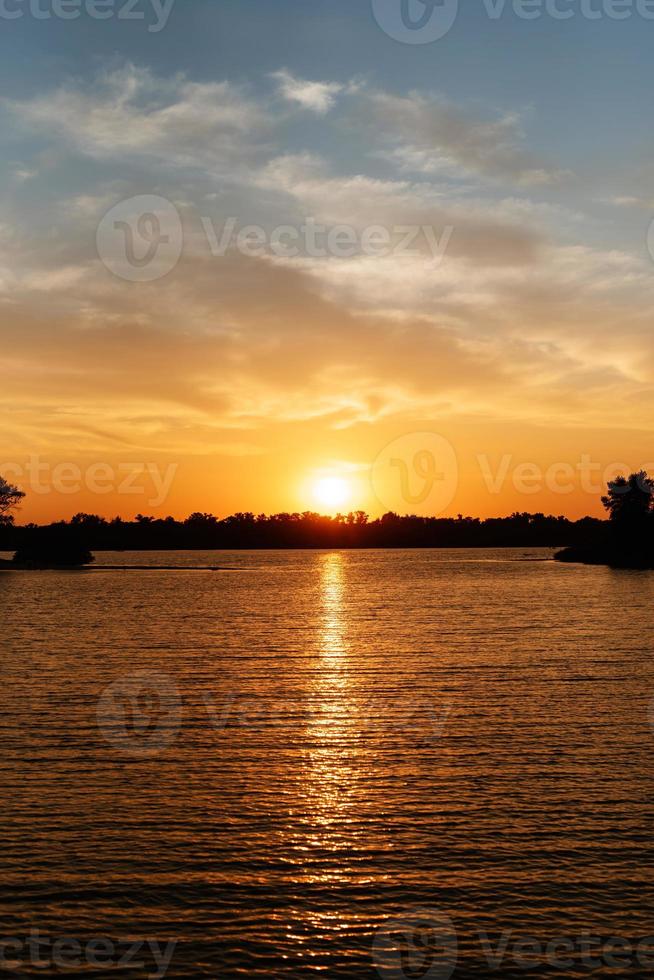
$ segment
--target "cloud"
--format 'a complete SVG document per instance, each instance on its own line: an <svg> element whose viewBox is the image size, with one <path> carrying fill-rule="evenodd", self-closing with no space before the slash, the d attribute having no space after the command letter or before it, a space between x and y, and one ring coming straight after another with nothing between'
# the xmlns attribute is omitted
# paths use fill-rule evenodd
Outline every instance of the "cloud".
<svg viewBox="0 0 654 980"><path fill-rule="evenodd" d="M321 127L343 127L342 103L373 116L374 154L351 138L347 167L341 152L330 161L327 138L319 156L307 126L305 152L281 153L283 121L273 102L224 81L196 83L181 75L165 80L130 65L86 85L70 83L36 99L11 104L14 116L38 147L60 143L83 161L67 195L37 174L28 187L38 198L38 219L30 224L8 199L0 216L0 303L13 340L2 356L7 381L0 399L20 421L20 405L32 404L30 438L37 439L39 417L53 438L69 424L141 446L201 453L203 444L224 448L230 431L241 453L284 442L289 426L304 424L322 432L373 424L378 419L472 416L517 420L533 418L644 426L651 411L654 378L648 317L654 295L651 272L637 256L595 245L583 214L533 196L545 183L553 197L561 172L529 153L515 115L480 121L455 106L424 97L351 90L337 83L306 83L280 71L275 76L285 97L324 117ZM301 225L308 215L327 226L429 226L439 236L447 225L454 229L444 259L437 266L419 238L414 255L250 259L234 253L212 258L199 219L211 207L223 222L229 214L246 223ZM145 191L170 196L184 217L188 238L181 263L166 279L150 284L128 284L109 275L94 250L97 221L114 202ZM494 184L502 180L513 185L504 197ZM597 396L603 384L610 390L610 400Z"/></svg>
<svg viewBox="0 0 654 980"><path fill-rule="evenodd" d="M513 181L526 186L557 183L569 175L538 160L524 149L524 139L519 124L519 118L513 113L506 113L492 120L475 118L444 100L429 98L418 93L402 96L381 92L367 92L359 112L368 116L371 125L388 143L391 158L403 170L440 175L460 176L462 169L466 174Z"/></svg>
<svg viewBox="0 0 654 980"><path fill-rule="evenodd" d="M340 84L332 82L318 82L299 79L285 69L272 73L271 77L277 81L279 93L282 97L320 115L325 115L335 104L336 98L345 88Z"/></svg>
<svg viewBox="0 0 654 980"><path fill-rule="evenodd" d="M387 229L399 228L418 229L429 227L437 239L448 226L453 229L447 256L464 256L482 265L496 266L508 263L520 266L537 260L543 237L541 227L546 217L552 224L561 223L563 214L529 206L528 202L511 199L504 201L486 201L461 197L430 184L399 180L383 180L362 175L336 176L328 174L323 161L307 154L276 158L262 171L258 179L263 188L281 190L293 200L298 214L311 215L326 225L351 224L361 230L380 225ZM422 233L414 237L418 246L427 244Z"/></svg>
<svg viewBox="0 0 654 980"><path fill-rule="evenodd" d="M621 208L637 208L650 211L654 206L654 199L628 195L617 195L599 199L599 203Z"/></svg>
<svg viewBox="0 0 654 980"><path fill-rule="evenodd" d="M28 181L37 176L37 171L32 169L24 168L18 168L13 171L13 176L16 181L20 183Z"/></svg>
<svg viewBox="0 0 654 980"><path fill-rule="evenodd" d="M565 391L574 396L578 416L603 417L608 406L594 397L599 379L611 370L617 398L610 403L610 418L643 422L651 404L620 410L620 399L654 381L654 370L647 360L650 327L643 311L646 283L641 284L642 305L621 294L627 269L617 256L602 263L591 251L553 252L527 276L509 268L501 275L458 261L434 273L425 261L352 263L317 260L303 266L230 254L221 259L188 255L167 280L127 290L100 268L67 286L71 310L66 316L25 313L27 294L5 316L15 340L4 357L7 380L1 400L15 404L27 398L52 407L89 412L96 420L118 418L159 415L195 426L253 425L259 433L292 417L319 418L338 425L370 414L369 400L388 394L382 410L427 413L448 402L462 410L510 417L548 412L566 419ZM131 430L134 441L147 443L150 430L136 420ZM159 430L157 444L166 447L166 426ZM596 287L600 276L611 283L601 294Z"/></svg>
<svg viewBox="0 0 654 980"><path fill-rule="evenodd" d="M253 146L256 134L265 128L266 117L261 107L228 82L194 83L179 75L167 80L153 76L148 70L129 65L100 77L92 86L68 85L30 101L6 101L5 105L23 125L50 133L51 140L66 139L81 153L100 160L130 156L155 156L171 165L224 167L238 160Z"/></svg>
<svg viewBox="0 0 654 980"><path fill-rule="evenodd" d="M5 100L4 105L24 128L48 133L51 142L59 141L96 160L154 158L164 167L231 177L235 181L252 174L261 163L272 158L280 119L271 102L227 81L193 82L182 74L162 79L148 70L129 64L102 75L87 86L72 82L28 101ZM419 172L434 180L482 178L509 181L525 186L553 185L570 175L527 152L518 116L510 112L491 119L476 118L454 104L415 93L403 95L377 91L359 84L302 80L283 69L272 74L282 98L323 117L334 108L340 95L356 127L365 126L373 138L367 149L386 158L400 176Z"/></svg>

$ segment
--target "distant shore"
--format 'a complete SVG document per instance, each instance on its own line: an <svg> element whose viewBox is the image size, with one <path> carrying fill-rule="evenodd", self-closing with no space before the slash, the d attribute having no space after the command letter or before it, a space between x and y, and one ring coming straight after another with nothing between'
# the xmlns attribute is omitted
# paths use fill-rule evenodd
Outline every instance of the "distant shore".
<svg viewBox="0 0 654 980"><path fill-rule="evenodd" d="M42 526L10 524L0 528L0 551L13 552L20 550L57 552L70 547L81 547L93 551L142 551L282 549L445 548L577 547L600 541L608 523L597 518L583 518L574 522L562 516L521 513L499 518L433 517L389 513L372 520L363 511L343 515L329 516L312 513L261 515L242 513L221 519L211 514L193 514L184 520L139 517L132 521L117 519L107 520L96 515L78 514L71 521Z"/></svg>
<svg viewBox="0 0 654 980"><path fill-rule="evenodd" d="M649 570L654 569L654 557L650 556L595 548L573 547L568 547L559 551L553 556L555 561L567 563L594 565L602 565L618 569Z"/></svg>
<svg viewBox="0 0 654 980"><path fill-rule="evenodd" d="M521 545L482 547L477 545L439 546L428 545L424 546L340 546L323 547L299 546L295 547L281 546L231 548L123 549L132 554L151 554L158 551L170 552L245 551L330 551L334 550L357 551L446 550L461 551L484 550L521 550L525 548L535 548L555 552L549 557L538 560L553 560L560 563L605 566L618 569L654 570L654 558L646 558L640 555L589 547L568 547L557 550L548 546ZM119 571L235 571L235 566L210 565L144 564L101 564L89 563L81 565L64 564L54 561L32 562L18 562L0 558L0 571L84 571L88 572Z"/></svg>
<svg viewBox="0 0 654 980"><path fill-rule="evenodd" d="M106 565L88 564L80 566L51 563L22 563L0 559L0 571L130 571L171 571L175 570L186 571L208 571L212 572L234 570L228 566L221 566L173 565L169 564L161 565Z"/></svg>

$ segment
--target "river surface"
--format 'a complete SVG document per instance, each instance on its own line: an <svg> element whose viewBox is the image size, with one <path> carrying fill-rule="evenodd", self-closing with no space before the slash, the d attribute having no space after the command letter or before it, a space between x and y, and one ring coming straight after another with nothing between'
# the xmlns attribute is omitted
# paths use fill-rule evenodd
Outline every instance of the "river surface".
<svg viewBox="0 0 654 980"><path fill-rule="evenodd" d="M654 737L649 719L654 686L654 573L555 564L544 550L97 554L98 564L220 565L222 569L0 573L2 864L1 930L7 975L26 976L60 973L89 976L199 978L309 978L447 980L456 977L652 976L654 969ZM34 930L44 944L34 954Z"/></svg>

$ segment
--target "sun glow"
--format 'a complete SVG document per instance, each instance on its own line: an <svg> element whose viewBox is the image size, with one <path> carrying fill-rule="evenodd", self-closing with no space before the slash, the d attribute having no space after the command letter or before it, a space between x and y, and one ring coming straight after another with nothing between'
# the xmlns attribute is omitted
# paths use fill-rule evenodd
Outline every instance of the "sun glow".
<svg viewBox="0 0 654 980"><path fill-rule="evenodd" d="M316 501L321 505L328 508L333 509L337 508L345 504L351 496L351 488L349 484L345 479L338 477L325 477L318 480L313 486L313 495Z"/></svg>

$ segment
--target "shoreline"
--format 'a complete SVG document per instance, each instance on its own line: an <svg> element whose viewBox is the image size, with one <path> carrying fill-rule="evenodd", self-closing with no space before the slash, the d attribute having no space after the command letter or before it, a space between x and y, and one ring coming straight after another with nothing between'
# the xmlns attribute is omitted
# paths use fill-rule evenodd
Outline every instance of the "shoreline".
<svg viewBox="0 0 654 980"><path fill-rule="evenodd" d="M54 565L35 565L17 564L10 561L0 560L0 571L12 571L16 572L37 571L82 572L125 571L206 571L214 572L221 571L230 571L235 569L228 566L190 566L168 565L92 565L76 566Z"/></svg>
<svg viewBox="0 0 654 980"><path fill-rule="evenodd" d="M604 566L616 569L631 570L654 570L654 557L633 555L614 551L608 551L590 547L566 547L553 556L554 561L561 563Z"/></svg>

